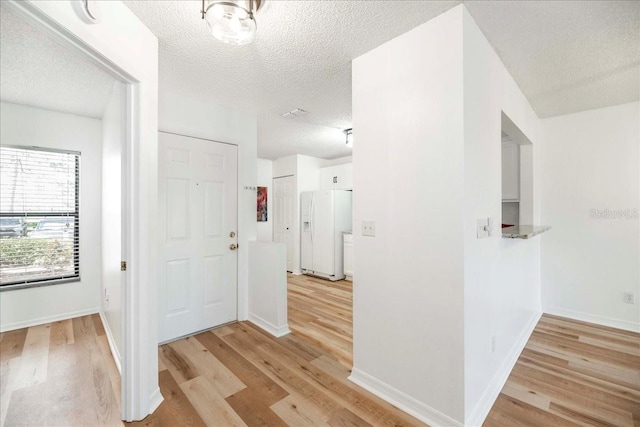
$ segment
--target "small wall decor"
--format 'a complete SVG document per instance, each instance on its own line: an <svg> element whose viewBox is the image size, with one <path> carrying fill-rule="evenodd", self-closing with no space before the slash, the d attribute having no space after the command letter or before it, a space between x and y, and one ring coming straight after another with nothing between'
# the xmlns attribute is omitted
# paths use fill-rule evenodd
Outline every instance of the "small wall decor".
<svg viewBox="0 0 640 427"><path fill-rule="evenodd" d="M263 187L257 186L257 222L268 222L268 210L267 206L268 200L268 187Z"/></svg>

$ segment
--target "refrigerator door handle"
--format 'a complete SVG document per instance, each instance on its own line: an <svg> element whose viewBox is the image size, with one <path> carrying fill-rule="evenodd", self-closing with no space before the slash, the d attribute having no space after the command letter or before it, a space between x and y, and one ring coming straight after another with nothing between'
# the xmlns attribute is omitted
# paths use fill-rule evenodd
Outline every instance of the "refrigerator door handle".
<svg viewBox="0 0 640 427"><path fill-rule="evenodd" d="M311 240L313 243L314 217L314 195L312 192L310 203L310 210L309 214L310 226L310 232Z"/></svg>

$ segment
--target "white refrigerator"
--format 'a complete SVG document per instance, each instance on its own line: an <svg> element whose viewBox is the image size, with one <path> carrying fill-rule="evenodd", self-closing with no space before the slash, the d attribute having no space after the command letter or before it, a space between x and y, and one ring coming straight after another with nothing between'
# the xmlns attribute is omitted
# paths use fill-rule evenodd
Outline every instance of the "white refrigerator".
<svg viewBox="0 0 640 427"><path fill-rule="evenodd" d="M352 192L345 190L323 190L319 191L301 193L301 268L303 273L328 279L333 281L345 278L343 266L343 232L352 230Z"/></svg>

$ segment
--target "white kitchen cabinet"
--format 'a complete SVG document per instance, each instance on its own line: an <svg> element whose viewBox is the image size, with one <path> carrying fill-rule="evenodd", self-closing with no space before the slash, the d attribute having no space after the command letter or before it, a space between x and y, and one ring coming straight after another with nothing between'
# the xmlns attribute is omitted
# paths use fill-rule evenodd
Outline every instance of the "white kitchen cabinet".
<svg viewBox="0 0 640 427"><path fill-rule="evenodd" d="M335 175L332 167L327 167L319 169L320 173L319 172L320 180L320 190L329 190L334 188L333 180Z"/></svg>
<svg viewBox="0 0 640 427"><path fill-rule="evenodd" d="M503 138L502 145L502 201L518 201L520 196L519 192L520 184L519 145L507 138Z"/></svg>
<svg viewBox="0 0 640 427"><path fill-rule="evenodd" d="M353 276L353 234L349 233L348 234L344 233L343 236L343 245L344 243L343 251L344 261L343 265L344 275L346 276L346 280L352 280Z"/></svg>
<svg viewBox="0 0 640 427"><path fill-rule="evenodd" d="M321 168L320 171L320 190L329 190L333 189L340 190L352 190L353 186L353 168L351 163Z"/></svg>

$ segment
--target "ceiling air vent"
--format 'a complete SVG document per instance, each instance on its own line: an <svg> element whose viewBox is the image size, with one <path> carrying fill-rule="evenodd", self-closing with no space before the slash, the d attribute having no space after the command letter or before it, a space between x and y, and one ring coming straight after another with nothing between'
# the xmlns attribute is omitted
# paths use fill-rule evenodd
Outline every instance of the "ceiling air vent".
<svg viewBox="0 0 640 427"><path fill-rule="evenodd" d="M290 111L282 114L282 117L287 118L295 118L295 117L303 115L307 113L305 110L298 108L295 109Z"/></svg>

